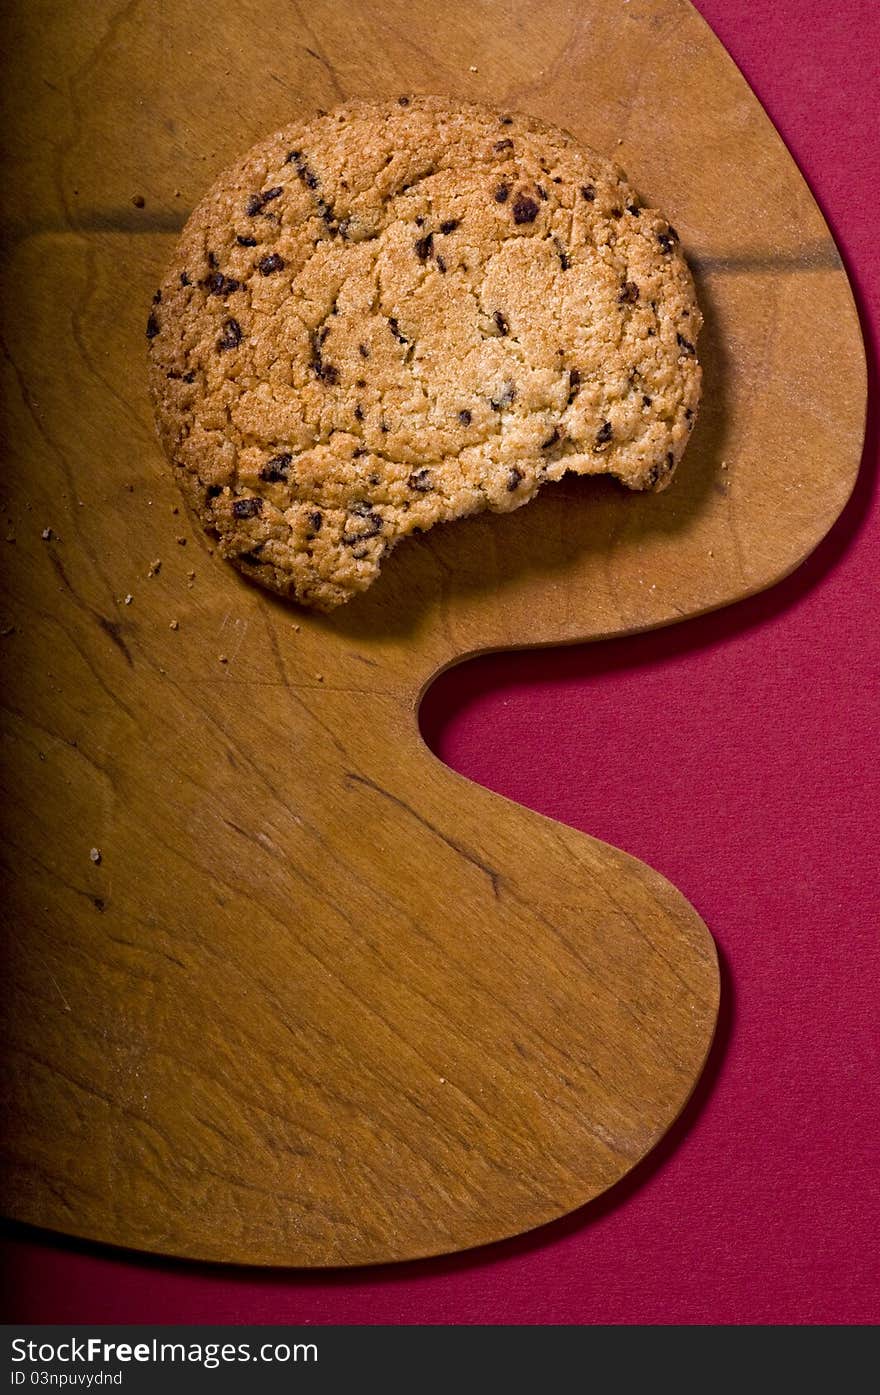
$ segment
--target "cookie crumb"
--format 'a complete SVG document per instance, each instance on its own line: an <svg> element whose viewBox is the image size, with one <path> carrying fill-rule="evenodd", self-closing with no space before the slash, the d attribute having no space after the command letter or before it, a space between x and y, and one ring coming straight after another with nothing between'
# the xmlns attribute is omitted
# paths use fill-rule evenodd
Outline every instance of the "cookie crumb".
<svg viewBox="0 0 880 1395"><path fill-rule="evenodd" d="M145 197L141 194L137 194L132 197L132 204L137 208L142 210L145 206Z"/></svg>
<svg viewBox="0 0 880 1395"><path fill-rule="evenodd" d="M220 654L218 657L218 662L225 665L229 662L228 656L224 654Z"/></svg>
<svg viewBox="0 0 880 1395"><path fill-rule="evenodd" d="M123 603L128 606L133 602L133 597L131 593L125 595L123 599Z"/></svg>
<svg viewBox="0 0 880 1395"><path fill-rule="evenodd" d="M179 622L176 618L170 622L169 627L173 632L179 630Z"/></svg>
<svg viewBox="0 0 880 1395"><path fill-rule="evenodd" d="M187 537L182 535L177 537L176 541L178 545L183 546L187 545Z"/></svg>
<svg viewBox="0 0 880 1395"><path fill-rule="evenodd" d="M45 527L41 533L41 537L45 542L53 539L55 535L51 527Z"/></svg>
<svg viewBox="0 0 880 1395"><path fill-rule="evenodd" d="M99 848L93 846L90 850L90 860L96 865L100 865L102 861L102 854Z"/></svg>

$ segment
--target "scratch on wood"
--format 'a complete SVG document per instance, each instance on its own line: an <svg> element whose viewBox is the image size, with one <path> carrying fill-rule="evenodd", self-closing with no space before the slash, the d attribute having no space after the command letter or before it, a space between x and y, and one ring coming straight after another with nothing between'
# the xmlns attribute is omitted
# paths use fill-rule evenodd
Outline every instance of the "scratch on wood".
<svg viewBox="0 0 880 1395"><path fill-rule="evenodd" d="M368 778L352 772L346 772L345 779L371 789L409 814L449 847L484 874L490 881L495 899L500 897L501 874L481 859L471 850L445 833L414 809L402 799L388 791Z"/></svg>
<svg viewBox="0 0 880 1395"><path fill-rule="evenodd" d="M120 622L109 619L86 602L78 595L70 581L58 556L54 551L50 551L49 555L51 563L59 578L72 597L79 608L91 616L123 654L129 666L133 667L133 660L130 652L121 634L121 627Z"/></svg>

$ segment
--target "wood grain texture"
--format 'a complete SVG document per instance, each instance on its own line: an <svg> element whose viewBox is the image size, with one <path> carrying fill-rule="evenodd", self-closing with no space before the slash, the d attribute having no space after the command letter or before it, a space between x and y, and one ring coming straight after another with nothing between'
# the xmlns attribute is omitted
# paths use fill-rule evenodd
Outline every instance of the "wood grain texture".
<svg viewBox="0 0 880 1395"><path fill-rule="evenodd" d="M464 1248L534 1227L588 1201L626 1173L673 1123L690 1094L711 1042L719 996L714 944L697 914L663 878L630 857L465 782L430 755L417 732L418 697L441 668L484 649L590 640L673 622L771 586L806 557L840 513L855 480L865 413L864 356L847 281L823 218L764 113L710 32L684 0L520 0L436 7L417 0L270 6L263 0L49 4L43 0L6 16L17 81L6 85L7 247L2 303L7 455L4 477L5 860L10 885L3 1203L8 1215L65 1232L171 1254L254 1263L333 1265L406 1258ZM555 121L620 161L644 197L670 214L696 271L704 311L705 408L674 486L663 496L629 496L605 480L563 482L514 515L470 519L400 546L372 590L328 619L304 614L246 585L188 526L154 438L146 397L143 329L151 292L188 210L221 167L266 131L342 97L409 90L476 96Z"/></svg>

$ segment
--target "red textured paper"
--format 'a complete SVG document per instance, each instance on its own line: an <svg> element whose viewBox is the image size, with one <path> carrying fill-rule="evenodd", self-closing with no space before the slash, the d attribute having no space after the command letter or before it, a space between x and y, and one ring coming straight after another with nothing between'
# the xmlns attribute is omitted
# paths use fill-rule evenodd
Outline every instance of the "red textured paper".
<svg viewBox="0 0 880 1395"><path fill-rule="evenodd" d="M530 1237L447 1260L332 1274L244 1271L133 1258L14 1233L7 1241L8 1320L349 1323L865 1323L880 1319L878 1000L880 965L877 902L880 523L871 508L878 451L877 418L872 409L861 481L843 519L809 562L776 590L717 615L654 635L591 647L489 658L444 676L425 703L424 729L438 753L458 770L512 798L633 852L669 876L708 921L723 954L725 1007L709 1069L683 1121L647 1162L601 1202ZM877 235L880 7L875 0L699 0L699 6L764 102L823 206L855 284L873 368L880 324L880 245Z"/></svg>

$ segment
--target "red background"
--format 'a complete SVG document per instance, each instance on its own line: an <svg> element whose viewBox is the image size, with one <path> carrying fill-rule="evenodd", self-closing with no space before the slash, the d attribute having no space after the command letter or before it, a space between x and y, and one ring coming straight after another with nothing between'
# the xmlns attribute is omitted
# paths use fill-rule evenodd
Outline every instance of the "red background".
<svg viewBox="0 0 880 1395"><path fill-rule="evenodd" d="M635 853L666 874L698 908L717 938L725 968L725 1009L709 1068L685 1117L649 1160L597 1204L530 1237L449 1259L377 1269L320 1274L234 1270L127 1256L11 1228L6 1238L7 1321L386 1323L875 1323L880 1317L878 998L880 943L876 906L878 677L877 577L880 570L880 523L871 508L878 451L876 404L872 402L865 459L855 496L834 532L794 577L764 596L671 631L597 646L486 658L444 676L426 700L422 727L437 753L463 773L523 803ZM871 0L697 0L699 8L745 73L813 186L848 266L863 317L874 392L880 314L880 262L876 202L880 188L880 5Z"/></svg>

